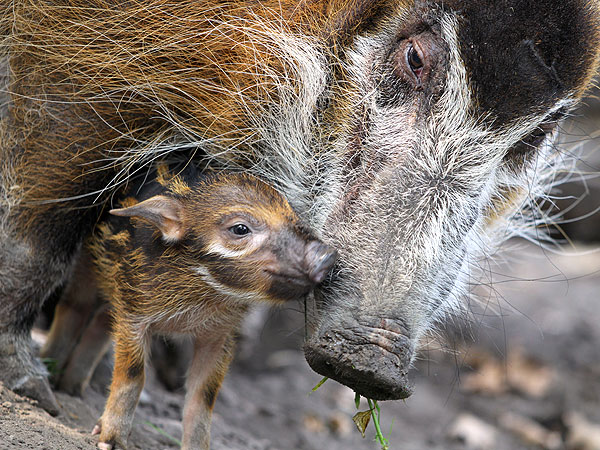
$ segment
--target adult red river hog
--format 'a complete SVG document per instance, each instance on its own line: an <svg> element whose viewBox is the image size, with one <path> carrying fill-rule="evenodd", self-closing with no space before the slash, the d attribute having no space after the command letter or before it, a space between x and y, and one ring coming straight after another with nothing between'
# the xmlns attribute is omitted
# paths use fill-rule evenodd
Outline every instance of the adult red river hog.
<svg viewBox="0 0 600 450"><path fill-rule="evenodd" d="M508 237L525 233L538 217L533 200L546 193L563 161L553 144L558 122L579 102L596 70L599 45L599 15L597 3L585 0L302 0L228 1L186 0L2 0L0 8L2 50L8 61L10 102L1 127L0 166L0 379L7 387L37 399L50 411L58 409L42 368L30 350L30 329L44 299L69 276L74 256L112 200L153 161L177 156L194 160L209 156L211 166L255 175L280 191L317 236L340 253L334 269L313 297L305 355L312 368L374 399L397 399L411 395L407 375L422 337L449 314L460 313L461 301L478 272L478 262Z"/></svg>

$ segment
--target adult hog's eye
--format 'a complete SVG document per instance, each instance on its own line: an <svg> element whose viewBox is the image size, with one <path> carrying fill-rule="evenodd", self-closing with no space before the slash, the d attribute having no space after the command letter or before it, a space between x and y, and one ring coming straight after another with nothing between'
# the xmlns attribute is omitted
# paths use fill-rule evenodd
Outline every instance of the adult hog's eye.
<svg viewBox="0 0 600 450"><path fill-rule="evenodd" d="M242 224L237 224L229 228L230 232L237 236L243 236L248 234L251 232L249 228L246 225Z"/></svg>
<svg viewBox="0 0 600 450"><path fill-rule="evenodd" d="M412 43L407 46L406 58L408 65L416 77L420 78L424 65L423 61L419 53Z"/></svg>
<svg viewBox="0 0 600 450"><path fill-rule="evenodd" d="M546 139L549 134L550 136L558 125L558 121L554 120L550 120L541 124L528 135L522 139L514 146L510 150L507 154L508 157L513 156L533 153Z"/></svg>

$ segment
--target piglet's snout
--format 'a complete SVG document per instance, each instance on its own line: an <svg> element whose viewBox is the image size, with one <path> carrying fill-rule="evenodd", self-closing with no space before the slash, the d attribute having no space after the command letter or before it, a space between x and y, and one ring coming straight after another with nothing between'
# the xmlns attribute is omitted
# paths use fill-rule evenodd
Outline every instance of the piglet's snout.
<svg viewBox="0 0 600 450"><path fill-rule="evenodd" d="M319 241L312 241L307 244L304 260L304 265L307 273L310 280L316 284L321 283L325 278L333 266L337 258L337 251L333 248Z"/></svg>

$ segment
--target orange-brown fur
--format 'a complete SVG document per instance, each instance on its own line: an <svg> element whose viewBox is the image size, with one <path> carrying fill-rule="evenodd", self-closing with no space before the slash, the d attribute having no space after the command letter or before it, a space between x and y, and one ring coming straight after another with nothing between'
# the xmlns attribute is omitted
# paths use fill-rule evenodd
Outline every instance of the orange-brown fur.
<svg viewBox="0 0 600 450"><path fill-rule="evenodd" d="M213 141L213 150L244 147L250 155L256 134L252 127L254 120L276 101L278 85L296 73L292 63L278 48L277 31L323 39L333 44L369 25L369 18L391 8L389 1L271 1L258 4L241 1L214 2L189 0L176 2L157 0L124 3L107 0L84 0L42 1L20 0L6 3L2 28L12 28L4 43L10 47L10 67L14 75L11 89L14 94L11 106L13 120L5 125L20 156L15 170L23 186L28 186L20 206L35 208L21 215L20 232L26 236L36 220L48 213L54 214L52 201L100 191L114 180L116 170L124 170L117 180L123 181L133 168L136 158L117 161L129 148L142 146L145 139L167 138L180 131L171 126L174 122L202 140ZM245 167L252 156L231 152L228 156ZM40 167L54 175L50 182L39 176ZM102 195L92 194L74 205L86 204ZM410 2L395 2L393 9L405 8ZM51 113L32 116L30 112L37 109Z"/></svg>
<svg viewBox="0 0 600 450"><path fill-rule="evenodd" d="M11 107L14 120L7 125L20 155L16 170L27 189L22 206L35 205L35 217L43 216L52 206L40 206L39 201L60 199L101 189L109 182L120 165L104 159L117 157L149 136L168 136L174 132L165 118L169 117L204 139L216 139L216 149L225 143L233 147L252 141L251 120L275 93L278 80L269 77L286 74L286 61L273 52L273 29L281 28L288 31L323 33L328 14L338 6L310 2L310 8L294 2L247 6L246 2L223 2L217 5L206 1L169 2L162 0L117 4L108 0L48 2L27 1L12 2L2 17L13 29L8 41L11 51L10 62L14 77L12 87L14 101ZM56 175L53 184L37 179L41 166ZM89 186L86 174L104 170L106 176ZM27 233L33 219L28 214L22 218L23 234ZM53 114L31 116L30 110L50 110ZM132 160L127 160L125 169L131 169Z"/></svg>

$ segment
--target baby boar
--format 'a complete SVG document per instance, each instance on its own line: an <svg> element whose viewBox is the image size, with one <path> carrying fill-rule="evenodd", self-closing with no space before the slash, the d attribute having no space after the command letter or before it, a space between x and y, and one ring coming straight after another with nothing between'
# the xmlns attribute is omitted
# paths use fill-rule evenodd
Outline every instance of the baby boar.
<svg viewBox="0 0 600 450"><path fill-rule="evenodd" d="M138 200L128 198L123 203L124 208L110 211L117 217L100 225L88 248L93 262L99 294L109 300L112 308L115 361L112 383L104 412L92 434L100 434L98 447L103 449L124 448L131 428L135 409L144 384L144 366L150 337L154 334L192 336L194 352L186 383L187 392L183 413L183 449L209 449L211 416L215 399L232 357L233 336L250 305L255 302L278 303L303 297L326 277L336 258L336 251L321 242L304 228L284 197L271 187L255 178L244 174L207 175L192 182L181 175L165 176L164 168L155 181L146 186Z"/></svg>

